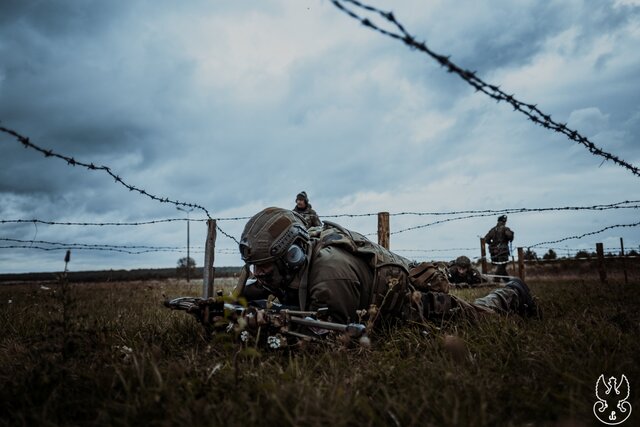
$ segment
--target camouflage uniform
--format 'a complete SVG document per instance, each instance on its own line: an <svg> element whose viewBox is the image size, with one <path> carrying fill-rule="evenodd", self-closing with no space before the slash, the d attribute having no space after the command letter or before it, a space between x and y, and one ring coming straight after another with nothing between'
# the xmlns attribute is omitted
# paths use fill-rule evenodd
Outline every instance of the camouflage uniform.
<svg viewBox="0 0 640 427"><path fill-rule="evenodd" d="M449 262L446 266L448 275L447 277L450 283L456 287L472 287L479 284L488 282L488 279L481 274L476 268L472 266L469 258L462 256ZM467 269L464 273L460 270Z"/></svg>
<svg viewBox="0 0 640 427"><path fill-rule="evenodd" d="M305 220L309 228L322 225L322 223L319 218L319 217L314 209L312 209L311 204L307 204L307 207L304 209L298 209L297 206L292 210L302 216Z"/></svg>
<svg viewBox="0 0 640 427"><path fill-rule="evenodd" d="M301 199L305 201L305 208L301 209L296 205L293 209L293 211L302 216L305 220L308 228L319 226L323 225L316 212L312 207L305 191L301 191L297 196L296 200Z"/></svg>
<svg viewBox="0 0 640 427"><path fill-rule="evenodd" d="M514 235L513 231L508 227L506 225L507 217L505 215L498 217L498 222L484 237L485 243L489 245L489 249L491 260L496 266L495 275L508 276L506 268L506 263L508 262L510 253L509 247L509 243L513 241ZM507 278L503 278L504 282L508 280Z"/></svg>
<svg viewBox="0 0 640 427"><path fill-rule="evenodd" d="M432 263L425 263L415 266L408 260L370 241L364 236L325 220L324 229L305 243L305 263L293 272L291 279L274 289L259 281L243 290L242 295L249 299L262 298L269 294L276 295L282 303L306 310L328 309L330 320L343 323L362 321L361 315L366 312L372 320L419 320L461 312L471 314L498 312L505 313L525 310L522 301L531 299L525 284L526 292L514 285L499 289L473 303L466 302L448 294L448 281L442 270ZM241 252L245 261L250 264L252 260L252 252L265 252L258 246L266 244L262 236L271 236L274 243L268 253L277 253L273 248L286 238L286 228L273 230L277 226L281 228L285 220L262 220L260 216L268 217L287 216L284 212L291 212L278 208L267 208L249 221L241 239Z"/></svg>

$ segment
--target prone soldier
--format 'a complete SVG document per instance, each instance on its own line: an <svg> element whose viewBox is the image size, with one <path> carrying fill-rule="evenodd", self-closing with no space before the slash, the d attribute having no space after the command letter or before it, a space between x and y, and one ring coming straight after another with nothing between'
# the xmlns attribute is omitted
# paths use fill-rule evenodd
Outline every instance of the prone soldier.
<svg viewBox="0 0 640 427"><path fill-rule="evenodd" d="M473 267L469 258L465 256L459 256L454 260L449 262L446 267L447 269L447 277L452 286L461 288L468 287L473 287L489 281L486 277L481 274L475 267Z"/></svg>
<svg viewBox="0 0 640 427"><path fill-rule="evenodd" d="M329 321L344 323L366 321L373 325L385 321L424 321L434 316L440 317L458 313L474 316L491 313L515 313L525 316L538 316L537 305L526 284L518 279L511 280L506 285L471 303L449 294L449 282L444 271L432 263L416 264L370 241L363 235L326 220L321 231L310 236L303 218L292 211L271 206L254 215L246 224L239 245L242 258L256 279L253 284L240 283L235 293L249 299L265 298L272 294L282 303L303 310L322 310L327 313Z"/></svg>

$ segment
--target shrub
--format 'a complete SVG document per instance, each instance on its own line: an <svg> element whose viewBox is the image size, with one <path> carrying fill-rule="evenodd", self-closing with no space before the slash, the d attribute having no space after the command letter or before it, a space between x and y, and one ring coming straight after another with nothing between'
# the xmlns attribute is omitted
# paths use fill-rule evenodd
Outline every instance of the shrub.
<svg viewBox="0 0 640 427"><path fill-rule="evenodd" d="M549 249L548 252L543 255L543 260L553 260L557 259L557 255L555 251L553 249Z"/></svg>

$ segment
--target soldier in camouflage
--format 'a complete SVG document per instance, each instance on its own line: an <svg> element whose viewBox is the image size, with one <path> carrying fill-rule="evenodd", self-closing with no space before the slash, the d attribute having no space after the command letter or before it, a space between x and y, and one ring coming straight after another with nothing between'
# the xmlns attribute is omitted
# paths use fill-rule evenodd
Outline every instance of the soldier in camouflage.
<svg viewBox="0 0 640 427"><path fill-rule="evenodd" d="M461 256L447 264L447 269L448 279L452 286L461 288L477 286L479 284L488 282L488 279L481 274L477 269L473 267L469 258L465 256Z"/></svg>
<svg viewBox="0 0 640 427"><path fill-rule="evenodd" d="M310 203L306 192L302 191L296 195L296 205L293 210L295 212L302 216L305 220L308 228L319 226L323 225L316 212L312 207Z"/></svg>
<svg viewBox="0 0 640 427"><path fill-rule="evenodd" d="M489 251L491 258L491 262L496 266L495 275L500 276L508 276L506 265L509 260L510 252L509 247L509 243L513 241L514 235L513 231L508 227L506 225L507 219L507 215L503 215L498 218L497 223L484 237L485 242L489 247ZM502 277L502 281L508 281L509 277Z"/></svg>
<svg viewBox="0 0 640 427"><path fill-rule="evenodd" d="M368 321L377 324L383 321L421 321L461 312L473 316L483 313L518 313L525 316L537 314L536 305L525 283L516 279L471 304L448 294L449 283L444 272L432 263L413 264L408 260L370 241L360 233L348 230L335 223L325 221L323 229L310 235L302 218L293 211L272 207L259 212L248 221L242 234L239 247L242 258L257 280L240 282L234 293L250 300L261 299L273 295L282 303L303 310L325 309L328 314L327 320L343 323Z"/></svg>

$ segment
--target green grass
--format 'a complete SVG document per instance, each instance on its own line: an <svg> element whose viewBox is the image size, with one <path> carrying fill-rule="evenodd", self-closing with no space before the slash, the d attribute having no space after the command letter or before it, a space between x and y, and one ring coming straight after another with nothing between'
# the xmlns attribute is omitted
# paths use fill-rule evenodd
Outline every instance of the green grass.
<svg viewBox="0 0 640 427"><path fill-rule="evenodd" d="M170 311L161 305L164 296L200 295L200 286L174 281L90 284L57 285L46 291L39 284L0 286L0 409L2 425L290 425L384 426L405 425L593 425L594 385L600 374L626 375L631 385L631 402L638 412L640 308L639 283L602 286L592 281L530 284L546 314L542 321L507 317L488 317L474 324L459 319L440 325L405 327L382 331L372 337L372 346L310 345L298 351L253 351L220 334L208 340L200 326L186 313ZM455 291L468 300L490 291L485 289ZM636 413L623 425L633 425Z"/></svg>

